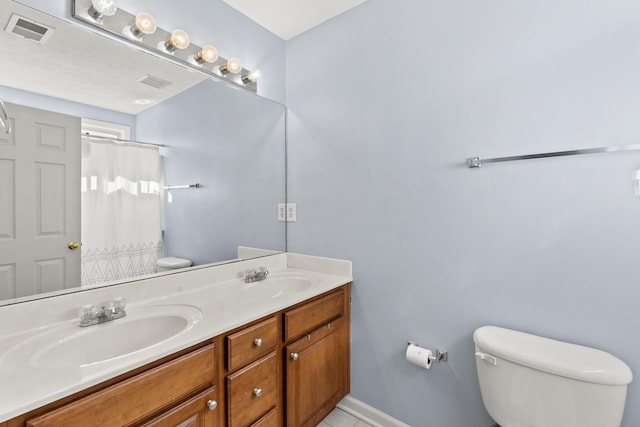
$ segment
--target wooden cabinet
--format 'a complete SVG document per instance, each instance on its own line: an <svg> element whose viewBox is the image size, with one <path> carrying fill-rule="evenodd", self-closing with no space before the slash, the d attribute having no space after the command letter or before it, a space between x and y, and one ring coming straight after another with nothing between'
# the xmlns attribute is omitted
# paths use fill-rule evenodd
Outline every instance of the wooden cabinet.
<svg viewBox="0 0 640 427"><path fill-rule="evenodd" d="M143 424L144 427L173 427L177 426L184 427L213 427L218 426L218 416L215 411L217 408L217 392L215 387L211 387L203 392L159 416Z"/></svg>
<svg viewBox="0 0 640 427"><path fill-rule="evenodd" d="M278 397L278 366L275 351L235 373L227 376L228 427L245 427L251 425L271 411L276 408Z"/></svg>
<svg viewBox="0 0 640 427"><path fill-rule="evenodd" d="M304 427L317 425L349 391L350 283L332 291L282 310L150 364L0 424L0 427L101 426L207 427Z"/></svg>
<svg viewBox="0 0 640 427"><path fill-rule="evenodd" d="M293 337L305 334L285 347L286 381L286 427L316 426L349 391L349 327L348 322L349 308L348 299L344 297L348 292L348 287L342 290L291 311L285 313L286 336Z"/></svg>
<svg viewBox="0 0 640 427"><path fill-rule="evenodd" d="M277 427L281 426L278 415L278 411L274 407L274 409L264 416L259 420L250 427Z"/></svg>
<svg viewBox="0 0 640 427"><path fill-rule="evenodd" d="M277 325L277 317L271 317L267 319L228 336L227 337L227 362L228 370L232 371L242 367L274 350L279 343L279 339Z"/></svg>
<svg viewBox="0 0 640 427"><path fill-rule="evenodd" d="M227 362L226 390L227 414L227 426L232 427L244 427L256 425L266 421L262 419L270 414L271 419L279 419L280 386L280 364L277 356L281 347L281 339L278 332L278 315L269 317L254 324L236 331L226 336Z"/></svg>
<svg viewBox="0 0 640 427"><path fill-rule="evenodd" d="M164 416L169 416L187 404L193 413L193 405L200 404L198 411L208 410L206 397L215 400L215 346L211 344L128 379L79 399L26 421L26 427L62 426L69 427L85 427L89 425L120 426L138 425L154 415L158 421L154 425L168 425L162 421ZM207 388L205 395L191 396ZM201 415L200 418L208 418Z"/></svg>

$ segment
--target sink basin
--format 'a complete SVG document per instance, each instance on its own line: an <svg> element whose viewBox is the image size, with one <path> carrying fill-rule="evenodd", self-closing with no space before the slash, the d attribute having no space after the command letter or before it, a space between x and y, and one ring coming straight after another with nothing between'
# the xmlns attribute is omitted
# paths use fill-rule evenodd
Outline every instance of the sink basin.
<svg viewBox="0 0 640 427"><path fill-rule="evenodd" d="M77 321L57 325L15 346L3 357L3 362L22 365L26 363L33 367L45 369L71 367L85 367L122 357L164 342L189 329L202 318L202 312L199 308L188 305L159 305L129 309L126 317L97 325L80 328Z"/></svg>
<svg viewBox="0 0 640 427"><path fill-rule="evenodd" d="M274 273L268 275L267 279L260 281L249 283L242 288L242 292L248 297L255 298L279 298L285 296L290 296L310 288L315 283L312 279L299 275L283 273Z"/></svg>

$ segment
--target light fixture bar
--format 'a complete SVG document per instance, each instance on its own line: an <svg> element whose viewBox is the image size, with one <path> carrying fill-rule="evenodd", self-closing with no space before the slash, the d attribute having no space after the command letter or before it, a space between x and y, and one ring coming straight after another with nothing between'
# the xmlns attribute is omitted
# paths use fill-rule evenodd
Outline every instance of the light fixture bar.
<svg viewBox="0 0 640 427"><path fill-rule="evenodd" d="M73 17L94 27L99 28L121 39L138 46L142 46L146 50L156 55L175 62L187 67L204 73L218 80L231 83L255 93L257 92L257 80L242 78L253 73L249 70L242 68L237 72L228 72L226 66L229 60L219 56L212 62L201 59L203 47L190 43L184 48L173 49L172 44L167 50L167 42L172 38L172 32L157 26L152 34L143 34L132 30L138 16L118 8L112 16L105 15L97 19L92 8L92 0L72 0L72 13ZM204 50L211 52L210 45Z"/></svg>

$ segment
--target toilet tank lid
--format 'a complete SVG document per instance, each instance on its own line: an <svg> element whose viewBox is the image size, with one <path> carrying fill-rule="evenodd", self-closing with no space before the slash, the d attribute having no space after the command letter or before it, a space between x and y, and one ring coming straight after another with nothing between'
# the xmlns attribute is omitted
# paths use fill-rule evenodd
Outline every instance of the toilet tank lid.
<svg viewBox="0 0 640 427"><path fill-rule="evenodd" d="M165 268L180 268L187 267L192 265L192 261L187 259L180 258L174 257L165 257L157 259L156 264L157 266Z"/></svg>
<svg viewBox="0 0 640 427"><path fill-rule="evenodd" d="M607 352L587 347L555 340L517 331L493 326L485 326L476 330L473 335L473 340L479 350L521 365L556 375L593 383L611 385L625 385L630 383L633 377L630 368L621 360Z"/></svg>

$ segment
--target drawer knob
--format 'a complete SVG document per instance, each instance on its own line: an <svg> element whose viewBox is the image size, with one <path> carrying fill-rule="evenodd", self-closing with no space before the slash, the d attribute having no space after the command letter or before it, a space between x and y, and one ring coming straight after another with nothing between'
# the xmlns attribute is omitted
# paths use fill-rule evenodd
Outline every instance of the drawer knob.
<svg viewBox="0 0 640 427"><path fill-rule="evenodd" d="M217 402L214 400L209 400L207 403L207 405L208 409L212 411L216 409L217 407Z"/></svg>
<svg viewBox="0 0 640 427"><path fill-rule="evenodd" d="M298 360L299 356L299 354L297 353L291 353L290 358L291 356L291 359L295 361Z"/></svg>
<svg viewBox="0 0 640 427"><path fill-rule="evenodd" d="M254 396L257 397L261 397L263 393L263 390L260 388L255 388L253 392Z"/></svg>
<svg viewBox="0 0 640 427"><path fill-rule="evenodd" d="M261 347L263 343L263 340L260 338L256 338L254 341L254 345L257 347Z"/></svg>

